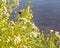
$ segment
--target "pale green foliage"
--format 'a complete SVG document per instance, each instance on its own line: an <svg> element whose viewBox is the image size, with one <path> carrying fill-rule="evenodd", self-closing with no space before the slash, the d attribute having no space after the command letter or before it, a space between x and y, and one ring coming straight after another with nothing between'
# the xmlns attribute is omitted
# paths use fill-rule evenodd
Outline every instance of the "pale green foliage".
<svg viewBox="0 0 60 48"><path fill-rule="evenodd" d="M8 21L9 17L11 14L13 10L12 7L14 6L15 7L14 10L17 6L15 5L18 5L18 0L12 0L12 3L11 1L10 3L11 0L7 1L9 0L0 0L0 48L60 48L59 45L60 47L60 35L57 31L57 33L54 34L56 35L52 35L53 31L54 30L50 30L50 35L46 37L44 37L44 33L39 33L39 32L38 28L34 25L35 24L31 22L32 17L33 17L30 11L30 7L29 5L26 9L20 10L21 14L18 14L14 21ZM10 11L7 11L8 10Z"/></svg>

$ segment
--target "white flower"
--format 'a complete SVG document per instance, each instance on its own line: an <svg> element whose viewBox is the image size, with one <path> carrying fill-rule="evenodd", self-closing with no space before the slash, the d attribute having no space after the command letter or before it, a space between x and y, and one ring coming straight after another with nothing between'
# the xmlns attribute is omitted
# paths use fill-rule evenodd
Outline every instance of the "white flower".
<svg viewBox="0 0 60 48"><path fill-rule="evenodd" d="M54 30L50 30L50 32L54 32Z"/></svg>
<svg viewBox="0 0 60 48"><path fill-rule="evenodd" d="M15 27L11 26L12 29L15 29L13 28Z"/></svg>
<svg viewBox="0 0 60 48"><path fill-rule="evenodd" d="M34 25L36 24L32 24L33 28L37 30L40 30Z"/></svg>
<svg viewBox="0 0 60 48"><path fill-rule="evenodd" d="M7 43L11 42L10 41L10 39L7 39Z"/></svg>
<svg viewBox="0 0 60 48"><path fill-rule="evenodd" d="M2 28L2 31L5 31L6 29L7 28Z"/></svg>
<svg viewBox="0 0 60 48"><path fill-rule="evenodd" d="M55 31L55 35L60 39L60 35L58 31Z"/></svg>
<svg viewBox="0 0 60 48"><path fill-rule="evenodd" d="M26 26L22 26L22 29L26 29L27 27Z"/></svg>
<svg viewBox="0 0 60 48"><path fill-rule="evenodd" d="M26 30L27 27L26 26L22 26L22 30Z"/></svg>
<svg viewBox="0 0 60 48"><path fill-rule="evenodd" d="M6 3L6 0L2 0L2 2Z"/></svg>
<svg viewBox="0 0 60 48"><path fill-rule="evenodd" d="M6 13L6 16L10 16L10 14Z"/></svg>
<svg viewBox="0 0 60 48"><path fill-rule="evenodd" d="M28 48L28 46L24 45L23 44L23 48Z"/></svg>
<svg viewBox="0 0 60 48"><path fill-rule="evenodd" d="M20 21L20 19L26 21L27 22L26 18L19 18Z"/></svg>
<svg viewBox="0 0 60 48"><path fill-rule="evenodd" d="M55 31L55 35L58 35L60 33L57 31Z"/></svg>
<svg viewBox="0 0 60 48"><path fill-rule="evenodd" d="M11 40L10 36L8 36L7 42L8 44Z"/></svg>
<svg viewBox="0 0 60 48"><path fill-rule="evenodd" d="M14 26L14 21L10 21L11 22Z"/></svg>
<svg viewBox="0 0 60 48"><path fill-rule="evenodd" d="M5 12L7 12L7 9L4 5Z"/></svg>
<svg viewBox="0 0 60 48"><path fill-rule="evenodd" d="M17 20L23 20L25 25L27 23L27 19L25 18L20 18Z"/></svg>
<svg viewBox="0 0 60 48"><path fill-rule="evenodd" d="M10 46L10 48L14 48L12 47Z"/></svg>
<svg viewBox="0 0 60 48"><path fill-rule="evenodd" d="M37 34L40 35L40 33Z"/></svg>
<svg viewBox="0 0 60 48"><path fill-rule="evenodd" d="M37 32L32 32L33 36L36 38L38 34Z"/></svg>
<svg viewBox="0 0 60 48"><path fill-rule="evenodd" d="M14 42L15 46L16 44L20 43L21 39L19 34L18 36L15 36Z"/></svg>
<svg viewBox="0 0 60 48"><path fill-rule="evenodd" d="M0 41L2 41L1 38Z"/></svg>

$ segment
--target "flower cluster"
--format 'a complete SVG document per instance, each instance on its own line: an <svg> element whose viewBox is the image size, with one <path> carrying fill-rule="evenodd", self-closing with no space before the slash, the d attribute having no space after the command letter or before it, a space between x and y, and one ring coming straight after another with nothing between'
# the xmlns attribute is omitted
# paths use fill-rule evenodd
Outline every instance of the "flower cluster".
<svg viewBox="0 0 60 48"><path fill-rule="evenodd" d="M20 10L20 13L22 14L18 14L16 17L15 19L14 17L14 21L9 21L9 16L11 16L12 12L17 6L15 5L19 4L19 0L0 0L0 48L60 48L60 35L58 31L55 31L55 34L53 34L54 32L54 30L50 30L50 33L48 37L45 37L44 31L39 32L39 30L31 20L33 16L32 15L31 10L29 5L27 8Z"/></svg>

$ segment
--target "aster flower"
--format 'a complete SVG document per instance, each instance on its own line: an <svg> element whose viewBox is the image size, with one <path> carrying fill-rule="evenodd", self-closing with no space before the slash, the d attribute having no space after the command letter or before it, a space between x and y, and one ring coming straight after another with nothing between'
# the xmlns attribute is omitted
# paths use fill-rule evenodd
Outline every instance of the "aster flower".
<svg viewBox="0 0 60 48"><path fill-rule="evenodd" d="M11 40L10 36L8 36L7 42L8 44Z"/></svg>
<svg viewBox="0 0 60 48"><path fill-rule="evenodd" d="M54 32L54 30L50 30L50 32Z"/></svg>
<svg viewBox="0 0 60 48"><path fill-rule="evenodd" d="M60 35L58 31L55 31L56 38L57 36L60 40Z"/></svg>
<svg viewBox="0 0 60 48"><path fill-rule="evenodd" d="M21 39L19 34L18 36L15 36L14 42L15 46L16 44L20 43Z"/></svg>

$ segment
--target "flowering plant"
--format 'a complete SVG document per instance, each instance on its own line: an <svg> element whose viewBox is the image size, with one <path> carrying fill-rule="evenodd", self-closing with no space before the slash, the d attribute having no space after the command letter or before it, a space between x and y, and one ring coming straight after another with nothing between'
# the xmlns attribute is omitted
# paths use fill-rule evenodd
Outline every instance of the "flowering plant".
<svg viewBox="0 0 60 48"><path fill-rule="evenodd" d="M60 48L60 34L59 33L55 33L54 37L52 34L53 30L50 30L51 34L50 32L50 37L46 37L45 39L44 34L45 33L40 33L39 30L34 24L31 20L32 18L33 17L31 12L30 11L30 7L29 5L26 9L20 10L19 14L17 16L14 21L8 21L9 18L12 13L13 9L14 9L18 6L19 2L18 4L19 0L0 0L0 48ZM55 42L54 41L56 41L56 45Z"/></svg>

